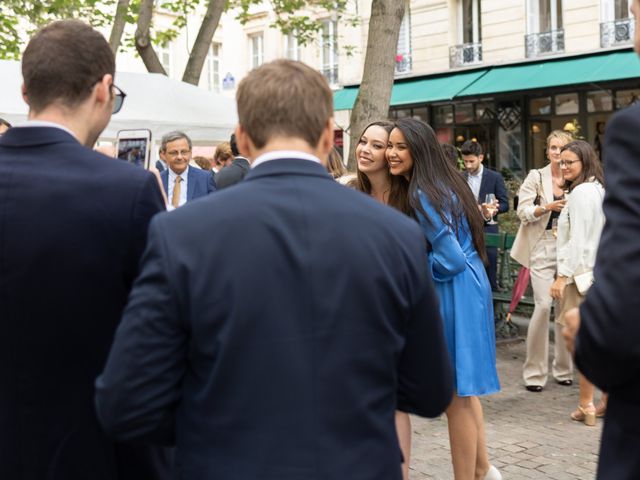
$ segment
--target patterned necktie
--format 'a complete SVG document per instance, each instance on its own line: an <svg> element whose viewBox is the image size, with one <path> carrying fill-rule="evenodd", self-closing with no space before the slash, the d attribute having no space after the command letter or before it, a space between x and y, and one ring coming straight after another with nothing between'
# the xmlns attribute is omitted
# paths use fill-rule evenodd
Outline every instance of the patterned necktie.
<svg viewBox="0 0 640 480"><path fill-rule="evenodd" d="M171 202L173 207L176 208L179 206L180 197L181 189L181 183L182 179L181 176L176 176Z"/></svg>

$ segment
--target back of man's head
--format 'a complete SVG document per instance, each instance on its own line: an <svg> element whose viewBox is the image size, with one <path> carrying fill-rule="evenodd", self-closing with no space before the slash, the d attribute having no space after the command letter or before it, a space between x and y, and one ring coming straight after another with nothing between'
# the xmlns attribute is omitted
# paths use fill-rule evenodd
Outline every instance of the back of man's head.
<svg viewBox="0 0 640 480"><path fill-rule="evenodd" d="M312 147L316 147L328 122L333 115L333 96L326 80L319 72L300 62L287 60L276 60L251 71L240 83L237 93L237 103L239 123L248 134L256 148L261 149L272 139L276 137L298 138L304 140Z"/></svg>
<svg viewBox="0 0 640 480"><path fill-rule="evenodd" d="M64 20L50 24L38 32L30 41L23 55L22 62L22 72L29 105L32 111L39 112L56 102L71 109L91 96L92 87L107 74L115 75L115 59L107 41L100 33L82 22L74 20Z"/></svg>

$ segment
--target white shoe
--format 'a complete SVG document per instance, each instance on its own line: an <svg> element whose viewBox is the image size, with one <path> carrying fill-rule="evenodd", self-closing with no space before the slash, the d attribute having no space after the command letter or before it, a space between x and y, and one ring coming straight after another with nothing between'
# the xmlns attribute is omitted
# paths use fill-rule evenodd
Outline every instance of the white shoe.
<svg viewBox="0 0 640 480"><path fill-rule="evenodd" d="M485 480L502 480L502 476L498 469L495 466L491 465L485 477Z"/></svg>

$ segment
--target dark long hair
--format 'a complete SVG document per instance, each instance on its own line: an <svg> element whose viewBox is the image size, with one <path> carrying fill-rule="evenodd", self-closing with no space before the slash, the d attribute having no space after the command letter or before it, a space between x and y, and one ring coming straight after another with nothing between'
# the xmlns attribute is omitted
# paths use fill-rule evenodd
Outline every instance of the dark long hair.
<svg viewBox="0 0 640 480"><path fill-rule="evenodd" d="M411 118L402 118L395 123L395 127L404 135L413 163L413 168L409 184L409 202L412 208L420 212L430 223L431 221L421 204L418 194L418 190L422 191L445 224L458 234L458 230L466 217L469 226L475 248L483 261L487 263L484 238L484 223L475 198L465 179L446 157L432 128L425 122Z"/></svg>
<svg viewBox="0 0 640 480"><path fill-rule="evenodd" d="M388 205L410 216L413 216L413 210L410 205L408 199L408 183L405 178L398 176L393 176L388 172L390 187L388 199ZM355 180L352 185L355 189L365 193L371 196L371 184L366 174L357 169L357 175ZM394 123L387 121L376 121L367 125L363 130L361 134L358 138L362 138L367 129L372 126L377 126L382 128L389 134L394 127Z"/></svg>
<svg viewBox="0 0 640 480"><path fill-rule="evenodd" d="M582 161L582 171L575 180L565 182L565 187L571 191L576 187L581 184L588 181L593 177L604 187L604 176L602 166L597 154L593 147L587 142L583 140L574 140L562 147L561 152L568 150L575 154Z"/></svg>

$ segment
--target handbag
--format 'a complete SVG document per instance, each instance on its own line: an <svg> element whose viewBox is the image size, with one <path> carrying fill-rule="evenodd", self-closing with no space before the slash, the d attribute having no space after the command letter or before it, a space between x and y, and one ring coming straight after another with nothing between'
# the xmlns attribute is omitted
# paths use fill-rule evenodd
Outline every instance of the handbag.
<svg viewBox="0 0 640 480"><path fill-rule="evenodd" d="M589 289L594 282L593 270L589 270L582 273L573 276L573 279L576 285L578 291L582 296L586 295Z"/></svg>

